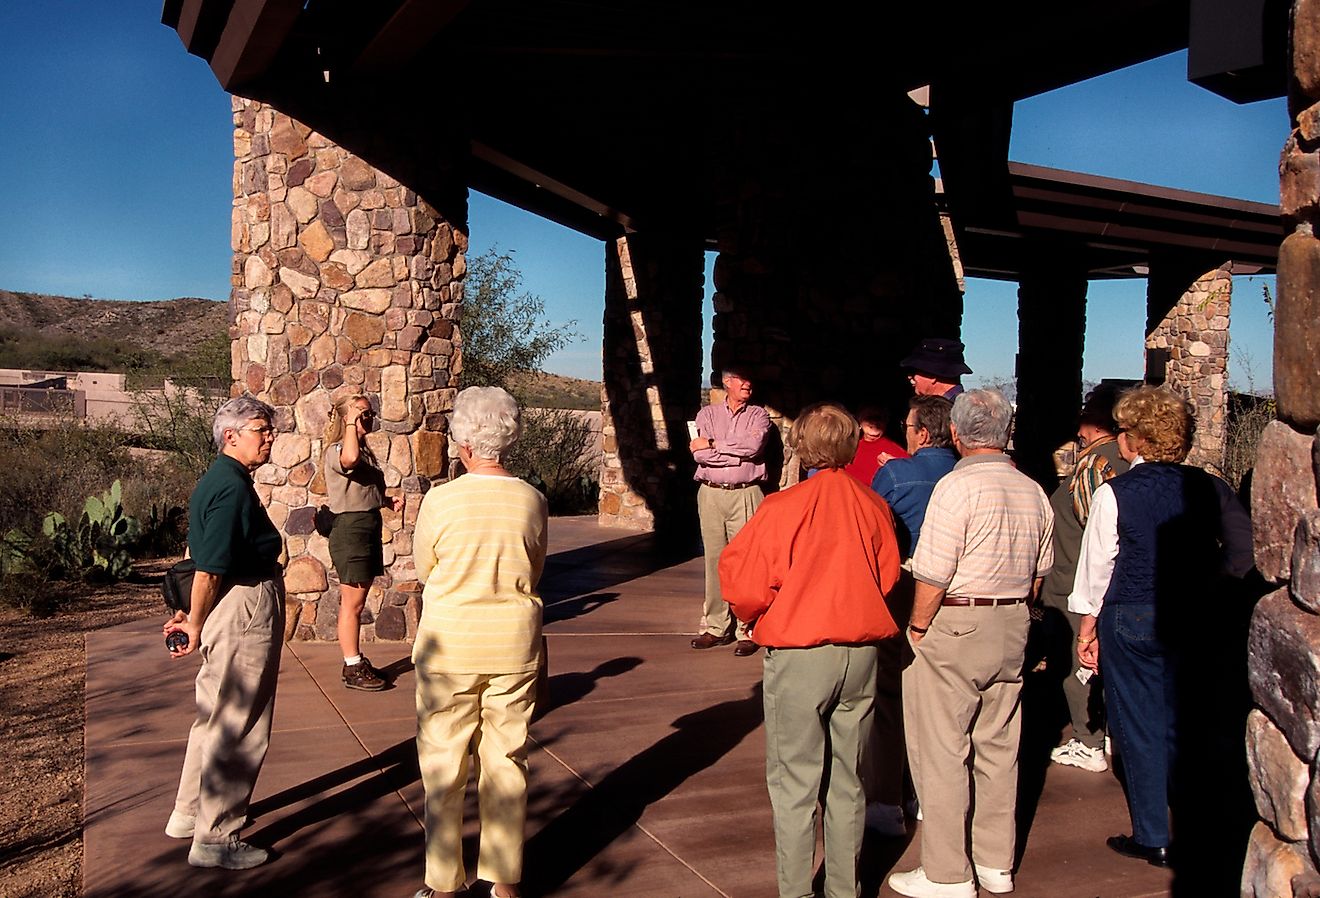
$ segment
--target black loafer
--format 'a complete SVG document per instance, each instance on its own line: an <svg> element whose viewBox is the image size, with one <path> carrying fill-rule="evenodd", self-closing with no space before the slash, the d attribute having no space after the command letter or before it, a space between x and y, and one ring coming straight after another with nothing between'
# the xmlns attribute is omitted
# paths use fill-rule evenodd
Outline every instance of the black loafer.
<svg viewBox="0 0 1320 898"><path fill-rule="evenodd" d="M1150 847L1142 845L1129 836L1125 835L1117 835L1107 839L1107 846L1121 855L1145 861L1153 866L1164 867L1169 866L1168 848L1164 847Z"/></svg>
<svg viewBox="0 0 1320 898"><path fill-rule="evenodd" d="M759 650L760 646L752 640L743 639L737 641L734 651L734 655L740 657L747 657L753 655Z"/></svg>
<svg viewBox="0 0 1320 898"><path fill-rule="evenodd" d="M727 634L720 636L708 633L703 633L691 640L690 646L694 649L703 650L720 646L728 645L734 642L735 638L733 634Z"/></svg>

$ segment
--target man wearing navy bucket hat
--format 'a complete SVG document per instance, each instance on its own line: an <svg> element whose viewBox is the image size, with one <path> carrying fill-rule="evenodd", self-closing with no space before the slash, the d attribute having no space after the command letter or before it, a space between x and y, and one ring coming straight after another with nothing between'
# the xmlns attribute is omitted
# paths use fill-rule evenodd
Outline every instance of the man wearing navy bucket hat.
<svg viewBox="0 0 1320 898"><path fill-rule="evenodd" d="M930 395L943 396L951 401L962 392L961 375L974 373L964 360L964 344L958 340L946 338L926 338L905 358L900 363L901 367L909 371L908 378L917 395Z"/></svg>

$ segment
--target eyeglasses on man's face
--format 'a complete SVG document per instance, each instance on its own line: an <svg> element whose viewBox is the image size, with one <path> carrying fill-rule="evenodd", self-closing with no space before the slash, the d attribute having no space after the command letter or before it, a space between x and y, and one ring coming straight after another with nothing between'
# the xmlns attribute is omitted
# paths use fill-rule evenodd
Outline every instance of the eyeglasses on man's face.
<svg viewBox="0 0 1320 898"><path fill-rule="evenodd" d="M251 432L257 434L260 438L273 437L277 430L271 425L265 425L244 427L238 429L241 431Z"/></svg>

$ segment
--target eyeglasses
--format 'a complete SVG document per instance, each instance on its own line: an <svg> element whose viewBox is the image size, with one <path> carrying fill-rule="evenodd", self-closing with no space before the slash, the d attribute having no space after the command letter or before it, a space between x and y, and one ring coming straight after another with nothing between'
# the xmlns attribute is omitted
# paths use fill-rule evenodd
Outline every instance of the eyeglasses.
<svg viewBox="0 0 1320 898"><path fill-rule="evenodd" d="M371 420L375 418L374 412L368 411L364 411L359 414L358 419L361 420Z"/></svg>
<svg viewBox="0 0 1320 898"><path fill-rule="evenodd" d="M247 427L239 428L239 430L255 433L261 437L272 436L276 433L276 429L270 425L264 425L255 427Z"/></svg>

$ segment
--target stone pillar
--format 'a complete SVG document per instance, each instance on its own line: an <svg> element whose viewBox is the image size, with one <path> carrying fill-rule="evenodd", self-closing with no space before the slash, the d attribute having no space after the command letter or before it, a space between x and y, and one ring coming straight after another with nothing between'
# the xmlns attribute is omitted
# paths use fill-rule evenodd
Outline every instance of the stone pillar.
<svg viewBox="0 0 1320 898"><path fill-rule="evenodd" d="M928 124L921 109L903 94L871 96L866 115L837 117L809 98L794 99L798 85L766 86L776 103L762 110L750 104L731 113L714 141L728 155L718 176L717 243L720 254L715 267L713 370L735 361L750 371L756 384L753 401L769 407L782 438L803 405L822 400L840 401L854 408L875 401L889 405L893 426L901 420L910 391L898 363L925 336L957 336L961 324L962 300L935 198ZM771 476L785 486L797 480L797 461L778 448L783 464L774 464Z"/></svg>
<svg viewBox="0 0 1320 898"><path fill-rule="evenodd" d="M1171 271L1157 262L1152 265L1148 290L1148 321L1145 348L1148 360L1147 377L1165 384L1189 400L1196 412L1196 435L1187 462L1218 474L1222 473L1226 436L1227 402L1227 372L1232 284L1230 263L1206 271L1199 265L1174 265ZM1172 306L1160 315L1173 291L1180 291ZM1198 271L1189 281L1187 270Z"/></svg>
<svg viewBox="0 0 1320 898"><path fill-rule="evenodd" d="M600 483L600 519L601 525L691 534L696 526L694 472L686 422L693 419L700 405L702 307L704 258L701 240L633 234L606 243L606 290L604 320L602 411L603 454Z"/></svg>
<svg viewBox="0 0 1320 898"><path fill-rule="evenodd" d="M322 470L323 432L333 400L356 391L375 396L379 406L378 429L366 441L383 466L389 494L406 499L403 514L384 510L386 574L371 587L364 617L363 639L402 639L415 633L421 595L412 564L411 529L430 478L443 476L446 450L445 435L459 364L457 322L465 264L466 222L449 222L412 189L316 131L267 105L234 97L235 148L231 314L233 393L251 393L274 406L279 431L270 462L255 473L256 489L287 540L288 637L335 639L339 586L330 563L327 541L315 528L316 510L327 502Z"/></svg>
<svg viewBox="0 0 1320 898"><path fill-rule="evenodd" d="M1030 254L1039 262L1023 271L1019 287L1019 348L1016 367L1017 407L1013 440L1018 466L1051 492L1058 480L1052 458L1053 450L1076 437L1078 413L1080 409L1088 275L1084 266L1054 247L1038 247Z"/></svg>
<svg viewBox="0 0 1320 898"><path fill-rule="evenodd" d="M1293 129L1281 159L1281 208L1287 233L1278 257L1274 357L1274 385L1279 417L1262 435L1251 491L1256 562L1260 573L1278 589L1260 601L1252 618L1249 648L1250 683L1255 707L1247 737L1253 790L1261 821L1254 830L1241 882L1243 898L1271 896L1314 896L1320 894L1320 636L1320 510L1317 506L1317 484L1320 480L1320 439L1314 435L1320 422L1320 242L1315 233L1320 217L1320 87L1320 1L1296 0L1292 6L1290 107Z"/></svg>

